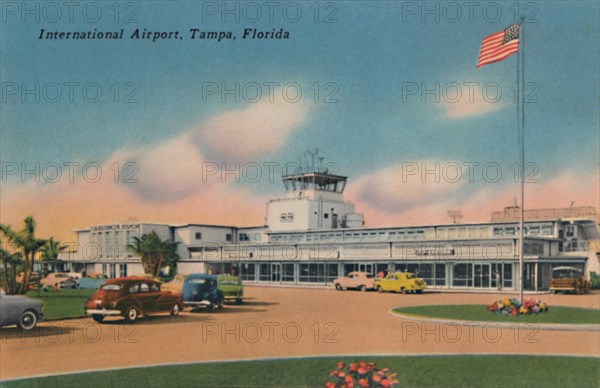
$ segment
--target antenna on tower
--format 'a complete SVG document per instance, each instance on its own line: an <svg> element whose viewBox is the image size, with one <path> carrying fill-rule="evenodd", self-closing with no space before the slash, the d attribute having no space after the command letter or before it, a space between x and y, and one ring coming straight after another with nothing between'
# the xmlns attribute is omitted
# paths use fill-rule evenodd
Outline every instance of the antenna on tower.
<svg viewBox="0 0 600 388"><path fill-rule="evenodd" d="M460 223L458 221L463 218L462 210L448 210L447 212L450 217L451 218L452 218L454 224Z"/></svg>

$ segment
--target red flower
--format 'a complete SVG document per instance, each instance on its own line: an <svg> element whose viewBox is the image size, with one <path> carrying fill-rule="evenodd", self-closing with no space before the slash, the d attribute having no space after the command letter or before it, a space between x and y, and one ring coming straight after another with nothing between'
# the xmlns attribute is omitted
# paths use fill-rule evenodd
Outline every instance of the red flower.
<svg viewBox="0 0 600 388"><path fill-rule="evenodd" d="M390 380L385 379L387 380L382 380L379 384L384 387L390 387L391 385L391 384Z"/></svg>
<svg viewBox="0 0 600 388"><path fill-rule="evenodd" d="M364 379L360 379L358 382L360 387L367 388L369 387L369 383L368 380Z"/></svg>
<svg viewBox="0 0 600 388"><path fill-rule="evenodd" d="M338 362L337 366L340 370L344 369L345 365L345 363L343 362Z"/></svg>
<svg viewBox="0 0 600 388"><path fill-rule="evenodd" d="M381 377L377 374L372 377L373 381L378 382L379 382L381 381Z"/></svg>
<svg viewBox="0 0 600 388"><path fill-rule="evenodd" d="M325 387L326 388L335 388L336 384L332 382L326 382Z"/></svg>
<svg viewBox="0 0 600 388"><path fill-rule="evenodd" d="M349 366L349 371L356 371L357 369L357 365L353 363L352 362Z"/></svg>

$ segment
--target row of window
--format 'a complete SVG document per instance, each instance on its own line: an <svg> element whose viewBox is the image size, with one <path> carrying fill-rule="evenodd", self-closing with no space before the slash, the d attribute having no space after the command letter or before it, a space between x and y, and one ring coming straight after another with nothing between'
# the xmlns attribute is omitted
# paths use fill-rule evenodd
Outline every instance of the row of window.
<svg viewBox="0 0 600 388"><path fill-rule="evenodd" d="M252 236L246 233L240 233L238 236L238 240L241 241L251 241ZM202 232L195 232L195 240L202 240ZM227 242L232 242L233 238L231 233L227 233L225 238Z"/></svg>
<svg viewBox="0 0 600 388"><path fill-rule="evenodd" d="M262 262L260 263L252 263L226 264L229 268L222 268L226 273L233 265L237 265L241 278L246 281L285 283L310 283L331 284L335 278L356 271L366 272L375 275L382 273L398 271L414 273L421 278L430 286L441 286L481 288L513 288L513 263L428 263L390 263L386 262L368 263L364 262L339 264L326 262L314 263L296 263ZM214 266L224 265L215 262Z"/></svg>
<svg viewBox="0 0 600 388"><path fill-rule="evenodd" d="M102 264L102 273L108 276L109 278L124 277L128 276L127 273L127 264L118 264L119 273L117 275L117 264Z"/></svg>
<svg viewBox="0 0 600 388"><path fill-rule="evenodd" d="M126 255L130 256L127 249L128 244L132 241L133 237L139 235L137 231L127 231L123 232L119 231L106 231L104 232L92 232L90 238L90 242L96 243L99 249L98 257L108 257L106 258L120 257Z"/></svg>
<svg viewBox="0 0 600 388"><path fill-rule="evenodd" d="M535 236L539 235L552 236L553 234L553 229L552 225L539 225L537 226L528 226L524 227L524 234L530 236ZM509 226L504 227L493 227L493 236L512 236L517 235L520 231L520 227Z"/></svg>
<svg viewBox="0 0 600 388"><path fill-rule="evenodd" d="M394 240L424 240L427 233L427 238L451 239L458 238L479 238L490 237L490 228L492 231L491 236L515 236L518 232L520 228L513 226L497 226L492 228L488 226L484 227L440 228L436 231L433 229L413 230L379 231L348 231L332 233L309 233L287 234L275 234L271 235L270 240L274 242L291 242L342 241L371 241ZM525 234L531 236L543 235L544 236L552 236L554 231L551 223L546 225L539 225L529 226L525 228Z"/></svg>

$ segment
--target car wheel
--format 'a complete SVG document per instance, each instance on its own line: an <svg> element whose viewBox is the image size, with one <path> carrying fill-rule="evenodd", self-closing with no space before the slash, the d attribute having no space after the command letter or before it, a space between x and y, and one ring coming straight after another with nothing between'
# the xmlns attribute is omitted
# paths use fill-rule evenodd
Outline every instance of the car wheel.
<svg viewBox="0 0 600 388"><path fill-rule="evenodd" d="M400 291L401 291L402 294L406 294L407 292L407 291L403 286Z"/></svg>
<svg viewBox="0 0 600 388"><path fill-rule="evenodd" d="M418 294L422 294L423 290L417 290L416 293Z"/></svg>
<svg viewBox="0 0 600 388"><path fill-rule="evenodd" d="M98 323L102 323L104 316L99 314L92 314L92 317L94 321Z"/></svg>
<svg viewBox="0 0 600 388"><path fill-rule="evenodd" d="M130 322L131 323L135 322L139 317L139 311L134 307L130 307L127 311L125 317L126 321Z"/></svg>
<svg viewBox="0 0 600 388"><path fill-rule="evenodd" d="M180 305L178 303L174 303L171 310L170 314L174 317L178 316L181 309Z"/></svg>
<svg viewBox="0 0 600 388"><path fill-rule="evenodd" d="M342 289L342 286L338 283L336 284L335 285L335 289L339 291L343 290Z"/></svg>
<svg viewBox="0 0 600 388"><path fill-rule="evenodd" d="M361 292L366 292L367 288L365 285L361 285L359 288Z"/></svg>
<svg viewBox="0 0 600 388"><path fill-rule="evenodd" d="M382 287L379 285L377 287L377 291L380 293L384 292L383 291Z"/></svg>
<svg viewBox="0 0 600 388"><path fill-rule="evenodd" d="M36 325L38 320L38 316L35 312L31 310L27 310L22 314L21 315L19 319L18 327L23 330L29 330L33 329Z"/></svg>

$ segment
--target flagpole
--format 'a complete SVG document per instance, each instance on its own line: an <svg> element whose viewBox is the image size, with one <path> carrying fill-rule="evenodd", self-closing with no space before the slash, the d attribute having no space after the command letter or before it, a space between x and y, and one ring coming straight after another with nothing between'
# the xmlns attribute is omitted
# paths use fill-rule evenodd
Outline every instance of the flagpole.
<svg viewBox="0 0 600 388"><path fill-rule="evenodd" d="M522 304L524 300L524 234L525 190L525 108L525 98L524 94L525 76L524 62L525 52L524 27L525 23L524 17L521 17L519 32L519 48L517 62L517 71L518 93L517 111L520 142L520 182L521 198L520 215L519 254L519 278L520 300Z"/></svg>

